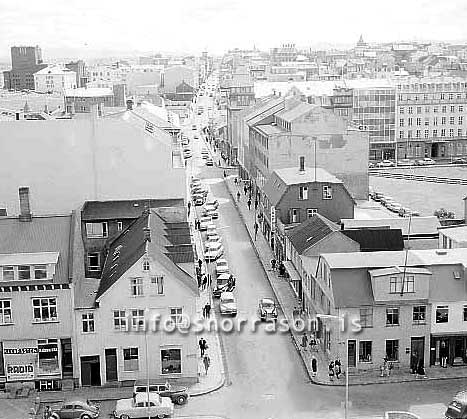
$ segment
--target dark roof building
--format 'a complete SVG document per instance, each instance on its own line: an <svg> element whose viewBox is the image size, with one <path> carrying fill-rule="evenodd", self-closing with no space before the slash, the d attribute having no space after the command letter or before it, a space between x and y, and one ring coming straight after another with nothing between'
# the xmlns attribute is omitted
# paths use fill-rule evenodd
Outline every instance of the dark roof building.
<svg viewBox="0 0 467 419"><path fill-rule="evenodd" d="M360 244L360 251L364 252L373 251L389 251L404 250L404 242L401 229L363 229L361 230L342 230L343 234Z"/></svg>

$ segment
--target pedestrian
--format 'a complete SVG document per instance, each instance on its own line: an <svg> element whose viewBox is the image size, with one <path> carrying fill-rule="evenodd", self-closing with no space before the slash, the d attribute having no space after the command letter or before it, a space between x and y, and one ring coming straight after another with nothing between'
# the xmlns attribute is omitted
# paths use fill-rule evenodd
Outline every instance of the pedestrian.
<svg viewBox="0 0 467 419"><path fill-rule="evenodd" d="M198 289L199 288L202 286L202 276L200 272L199 274L197 274Z"/></svg>
<svg viewBox="0 0 467 419"><path fill-rule="evenodd" d="M206 275L204 275L202 285L202 290L205 290L207 288L207 284L208 280Z"/></svg>
<svg viewBox="0 0 467 419"><path fill-rule="evenodd" d="M381 366L381 375L379 376L384 377L385 375L388 377L389 377L391 368L387 357L384 357L383 359L383 363Z"/></svg>
<svg viewBox="0 0 467 419"><path fill-rule="evenodd" d="M209 302L207 302L205 306L206 312L206 318L210 318L210 316L211 306Z"/></svg>
<svg viewBox="0 0 467 419"><path fill-rule="evenodd" d="M256 221L254 225L255 236L255 240L257 239L257 235L259 226L258 225Z"/></svg>
<svg viewBox="0 0 467 419"><path fill-rule="evenodd" d="M443 341L442 340L440 349L441 367L443 368L447 368L448 350L448 348L445 342Z"/></svg>
<svg viewBox="0 0 467 419"><path fill-rule="evenodd" d="M203 363L205 368L205 373L207 376L208 370L210 366L211 361L209 355L206 354L203 359Z"/></svg>
<svg viewBox="0 0 467 419"><path fill-rule="evenodd" d="M275 271L276 265L276 260L273 258L270 263L271 263L272 271Z"/></svg>
<svg viewBox="0 0 467 419"><path fill-rule="evenodd" d="M335 362L331 361L328 368L328 373L330 381L333 382L334 376L334 363Z"/></svg>
<svg viewBox="0 0 467 419"><path fill-rule="evenodd" d="M188 216L190 216L191 204L190 200L188 203Z"/></svg>
<svg viewBox="0 0 467 419"><path fill-rule="evenodd" d="M335 365L335 374L337 379L339 379L342 372L341 366L341 362L339 358L337 358L334 363Z"/></svg>
<svg viewBox="0 0 467 419"><path fill-rule="evenodd" d="M244 187L244 191L245 197L247 194L248 189L246 185Z"/></svg>
<svg viewBox="0 0 467 419"><path fill-rule="evenodd" d="M418 361L418 357L417 352L413 352L411 356L410 365L411 372L412 374L416 374L417 372Z"/></svg>
<svg viewBox="0 0 467 419"><path fill-rule="evenodd" d="M236 176L234 180L235 185L239 184L238 183L238 179Z"/></svg>
<svg viewBox="0 0 467 419"><path fill-rule="evenodd" d="M203 357L208 346L206 341L203 336L199 341L199 347L200 349L201 357Z"/></svg>
<svg viewBox="0 0 467 419"><path fill-rule="evenodd" d="M250 209L251 211L251 199L252 198L248 199L247 203L249 211Z"/></svg>
<svg viewBox="0 0 467 419"><path fill-rule="evenodd" d="M240 202L240 193L238 190L237 195L237 201Z"/></svg>
<svg viewBox="0 0 467 419"><path fill-rule="evenodd" d="M203 263L201 259L199 257L198 261L198 265L201 270L202 264Z"/></svg>
<svg viewBox="0 0 467 419"><path fill-rule="evenodd" d="M255 210L255 212L258 208L258 201L256 198L254 202Z"/></svg>
<svg viewBox="0 0 467 419"><path fill-rule="evenodd" d="M203 306L202 312L203 316L203 318L206 318L206 306L207 305Z"/></svg>
<svg viewBox="0 0 467 419"><path fill-rule="evenodd" d="M304 351L306 351L306 350L308 343L308 338L306 334L306 332L304 332L302 336L302 340L301 345Z"/></svg>
<svg viewBox="0 0 467 419"><path fill-rule="evenodd" d="M279 264L278 268L279 274L279 276L285 276L285 266L282 261Z"/></svg>
<svg viewBox="0 0 467 419"><path fill-rule="evenodd" d="M224 169L223 174L224 178L228 177L227 176L226 172Z"/></svg>
<svg viewBox="0 0 467 419"><path fill-rule="evenodd" d="M420 359L418 360L417 371L417 375L423 377L423 378L427 378L423 363L422 359Z"/></svg>

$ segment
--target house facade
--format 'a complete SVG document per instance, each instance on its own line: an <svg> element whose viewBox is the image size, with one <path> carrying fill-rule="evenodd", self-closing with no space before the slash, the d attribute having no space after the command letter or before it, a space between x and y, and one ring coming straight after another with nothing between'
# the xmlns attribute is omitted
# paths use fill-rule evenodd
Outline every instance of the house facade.
<svg viewBox="0 0 467 419"><path fill-rule="evenodd" d="M77 87L76 80L76 73L70 69L57 66L49 66L33 74L34 75L35 91L41 93L63 93L67 89L73 89Z"/></svg>

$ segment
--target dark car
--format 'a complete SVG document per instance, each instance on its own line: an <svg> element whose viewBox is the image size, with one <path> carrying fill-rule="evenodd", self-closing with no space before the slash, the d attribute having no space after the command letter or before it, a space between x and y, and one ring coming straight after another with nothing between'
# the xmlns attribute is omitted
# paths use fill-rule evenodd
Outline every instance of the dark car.
<svg viewBox="0 0 467 419"><path fill-rule="evenodd" d="M180 386L176 386L168 383L151 382L149 384L149 393L158 393L162 397L167 397L171 399L173 403L180 405L186 404L189 396L187 392L187 387ZM138 381L134 387L133 397L138 393L146 393L148 390L147 386L147 382L142 381Z"/></svg>
<svg viewBox="0 0 467 419"><path fill-rule="evenodd" d="M258 309L258 315L262 321L265 320L276 320L278 315L277 308L275 302L270 298L263 298L259 300Z"/></svg>
<svg viewBox="0 0 467 419"><path fill-rule="evenodd" d="M93 405L89 402L79 401L71 401L63 403L60 409L56 410L54 408L52 417L57 417L61 419L94 419L99 417L99 408Z"/></svg>

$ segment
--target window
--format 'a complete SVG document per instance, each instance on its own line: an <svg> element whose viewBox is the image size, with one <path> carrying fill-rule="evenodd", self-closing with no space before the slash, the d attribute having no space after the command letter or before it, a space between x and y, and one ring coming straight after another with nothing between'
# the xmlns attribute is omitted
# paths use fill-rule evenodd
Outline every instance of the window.
<svg viewBox="0 0 467 419"><path fill-rule="evenodd" d="M59 372L60 365L59 362L58 339L39 339L38 342L38 369L39 374L49 373L50 374L55 374Z"/></svg>
<svg viewBox="0 0 467 419"><path fill-rule="evenodd" d="M415 292L414 289L414 276L412 275L407 275L405 278L401 277L390 277L390 291L389 291L391 294L396 293L411 293ZM402 285L404 281L404 286L402 292Z"/></svg>
<svg viewBox="0 0 467 419"><path fill-rule="evenodd" d="M421 126L421 120L422 122L421 118L416 118L416 124L417 126Z"/></svg>
<svg viewBox="0 0 467 419"><path fill-rule="evenodd" d="M445 129L441 129L441 137L445 137L446 135L446 130Z"/></svg>
<svg viewBox="0 0 467 419"><path fill-rule="evenodd" d="M417 107L417 114L421 114L422 112L422 107ZM418 96L416 96L416 100L418 100Z"/></svg>
<svg viewBox="0 0 467 419"><path fill-rule="evenodd" d="M413 114L413 108L412 107L408 107L408 114Z"/></svg>
<svg viewBox="0 0 467 419"><path fill-rule="evenodd" d="M315 208L308 208L307 211L307 217L310 218L318 213L318 210Z"/></svg>
<svg viewBox="0 0 467 419"><path fill-rule="evenodd" d="M130 279L131 287L131 295L134 296L142 296L143 294L143 278L132 278Z"/></svg>
<svg viewBox="0 0 467 419"><path fill-rule="evenodd" d="M123 222L119 221L117 223L117 231L122 231L123 229Z"/></svg>
<svg viewBox="0 0 467 419"><path fill-rule="evenodd" d="M12 318L11 301L9 300L0 300L0 325L3 324L8 324L12 323Z"/></svg>
<svg viewBox="0 0 467 419"><path fill-rule="evenodd" d="M162 374L174 374L178 373L179 374L182 372L181 367L181 349L161 349L161 364Z"/></svg>
<svg viewBox="0 0 467 419"><path fill-rule="evenodd" d="M362 307L364 308L360 308L360 323L361 327L368 328L373 327L373 307Z"/></svg>
<svg viewBox="0 0 467 419"><path fill-rule="evenodd" d="M429 130L425 130L424 133L424 137L425 139L429 138Z"/></svg>
<svg viewBox="0 0 467 419"><path fill-rule="evenodd" d="M404 132L403 131L399 131L399 138L402 139L404 138Z"/></svg>
<svg viewBox="0 0 467 419"><path fill-rule="evenodd" d="M404 119L400 119L399 126L402 127L404 126Z"/></svg>
<svg viewBox="0 0 467 419"><path fill-rule="evenodd" d="M451 106L450 108L450 112L453 112L451 113L455 112L455 106Z"/></svg>
<svg viewBox="0 0 467 419"><path fill-rule="evenodd" d="M15 278L14 271L14 267L12 266L3 266L3 280L6 281L13 281Z"/></svg>
<svg viewBox="0 0 467 419"><path fill-rule="evenodd" d="M412 138L412 132L413 131L409 130L407 132L407 138L410 138L408 139Z"/></svg>
<svg viewBox="0 0 467 419"><path fill-rule="evenodd" d="M442 106L442 113L446 113L447 111L447 106Z"/></svg>
<svg viewBox="0 0 467 419"><path fill-rule="evenodd" d="M125 310L114 310L113 315L114 313L114 329L119 330L126 330L127 328L127 321L126 314Z"/></svg>
<svg viewBox="0 0 467 419"><path fill-rule="evenodd" d="M433 130L433 134L432 132L433 136L433 137L437 137L438 135L438 131L437 130Z"/></svg>
<svg viewBox="0 0 467 419"><path fill-rule="evenodd" d="M82 316L82 332L85 333L91 333L95 331L94 314L95 313L90 312L88 313L83 313Z"/></svg>
<svg viewBox="0 0 467 419"><path fill-rule="evenodd" d="M450 124L453 125L455 124L455 117L450 117L449 120L450 120Z"/></svg>
<svg viewBox="0 0 467 419"><path fill-rule="evenodd" d="M441 125L446 125L446 117L442 117L441 120Z"/></svg>
<svg viewBox="0 0 467 419"><path fill-rule="evenodd" d="M425 324L426 322L426 306L414 306L413 309L413 324Z"/></svg>
<svg viewBox="0 0 467 419"><path fill-rule="evenodd" d="M107 222L103 222L99 223L86 223L86 228L87 238L104 238L108 237L108 229Z"/></svg>
<svg viewBox="0 0 467 419"><path fill-rule="evenodd" d="M459 112L463 112L463 107L461 104L458 109Z"/></svg>
<svg viewBox="0 0 467 419"><path fill-rule="evenodd" d="M420 138L421 136L421 130L416 130L416 138Z"/></svg>
<svg viewBox="0 0 467 419"><path fill-rule="evenodd" d="M156 276L151 278L151 284L154 286L156 294L160 295L164 294L164 277L162 276Z"/></svg>
<svg viewBox="0 0 467 419"><path fill-rule="evenodd" d="M463 308L463 321L467 321L467 305L464 305Z"/></svg>
<svg viewBox="0 0 467 419"><path fill-rule="evenodd" d="M397 340L386 340L386 356L388 360L388 361L397 362L399 359L399 341Z"/></svg>
<svg viewBox="0 0 467 419"><path fill-rule="evenodd" d="M360 341L359 344L359 362L372 362L372 341Z"/></svg>
<svg viewBox="0 0 467 419"><path fill-rule="evenodd" d="M139 369L138 362L138 348L136 347L133 347L129 348L124 348L123 351L124 367L124 371L136 371Z"/></svg>
<svg viewBox="0 0 467 419"><path fill-rule="evenodd" d="M400 114L404 114L404 108L402 107L400 107Z"/></svg>
<svg viewBox="0 0 467 419"><path fill-rule="evenodd" d="M412 126L413 124L413 118L408 118L408 126Z"/></svg>
<svg viewBox="0 0 467 419"><path fill-rule="evenodd" d="M304 186L300 186L299 191L299 200L307 200L308 198L308 187Z"/></svg>
<svg viewBox="0 0 467 419"><path fill-rule="evenodd" d="M437 306L436 309L436 323L447 323L449 320L449 310L448 306Z"/></svg>
<svg viewBox="0 0 467 419"><path fill-rule="evenodd" d="M133 309L132 311L131 309L132 323L132 328L138 330L144 330L145 320L144 309Z"/></svg>
<svg viewBox="0 0 467 419"><path fill-rule="evenodd" d="M299 210L295 208L291 208L293 209L290 209L290 222L293 223L297 223L299 219Z"/></svg>
<svg viewBox="0 0 467 419"><path fill-rule="evenodd" d="M143 263L143 271L149 271L150 269L150 265L149 261L145 260Z"/></svg>
<svg viewBox="0 0 467 419"><path fill-rule="evenodd" d="M182 316L182 308L170 308L170 316L173 323L177 324L181 324L182 322L183 317Z"/></svg>
<svg viewBox="0 0 467 419"><path fill-rule="evenodd" d="M57 307L56 298L36 298L32 300L33 304L33 316L34 322L42 322L57 321Z"/></svg>
<svg viewBox="0 0 467 419"><path fill-rule="evenodd" d="M332 199L332 187L330 186L324 185L323 188L323 199L327 200L328 199Z"/></svg>
<svg viewBox="0 0 467 419"><path fill-rule="evenodd" d="M34 279L46 279L47 277L47 266L45 265L34 265Z"/></svg>
<svg viewBox="0 0 467 419"><path fill-rule="evenodd" d="M438 112L438 107L436 106L434 107L433 108L433 112L436 113Z"/></svg>
<svg viewBox="0 0 467 419"><path fill-rule="evenodd" d="M27 280L31 279L31 270L30 266L26 265L19 265L18 268L18 279L21 280Z"/></svg>
<svg viewBox="0 0 467 419"><path fill-rule="evenodd" d="M433 125L436 126L438 125L438 119L439 118L435 117L433 119Z"/></svg>
<svg viewBox="0 0 467 419"><path fill-rule="evenodd" d="M399 308L387 308L386 311L386 326L395 326L399 325Z"/></svg>
<svg viewBox="0 0 467 419"><path fill-rule="evenodd" d="M458 124L461 125L463 124L463 116L459 116L458 119Z"/></svg>
<svg viewBox="0 0 467 419"><path fill-rule="evenodd" d="M87 260L88 258L88 270L91 271L100 271L100 254L97 252L91 252L93 253L88 253Z"/></svg>

